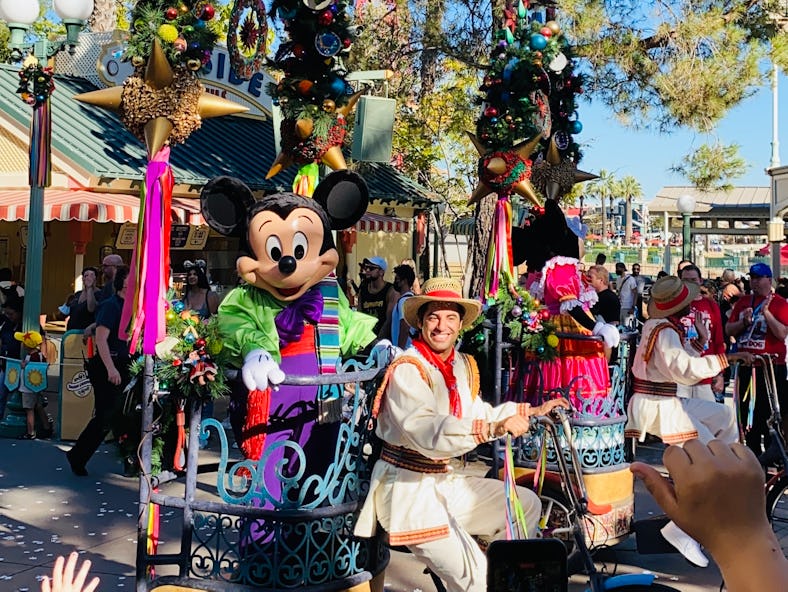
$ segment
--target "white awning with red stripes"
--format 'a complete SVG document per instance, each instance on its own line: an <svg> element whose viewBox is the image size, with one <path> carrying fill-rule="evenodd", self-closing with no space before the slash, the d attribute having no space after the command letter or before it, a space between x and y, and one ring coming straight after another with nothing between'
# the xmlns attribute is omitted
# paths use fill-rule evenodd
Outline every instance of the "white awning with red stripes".
<svg viewBox="0 0 788 592"><path fill-rule="evenodd" d="M122 194L104 193L81 190L57 189L45 189L44 200L44 221L66 221L70 220L104 222L137 222L139 214L139 197ZM28 220L28 211L30 196L29 190L0 190L0 220L9 221ZM172 211L172 220L179 223L198 225L205 223L200 213L198 200L190 200L182 198L173 198Z"/></svg>
<svg viewBox="0 0 788 592"><path fill-rule="evenodd" d="M369 233L382 231L385 232L408 233L410 229L410 221L384 215L367 212L356 225L357 230L361 232L369 232Z"/></svg>

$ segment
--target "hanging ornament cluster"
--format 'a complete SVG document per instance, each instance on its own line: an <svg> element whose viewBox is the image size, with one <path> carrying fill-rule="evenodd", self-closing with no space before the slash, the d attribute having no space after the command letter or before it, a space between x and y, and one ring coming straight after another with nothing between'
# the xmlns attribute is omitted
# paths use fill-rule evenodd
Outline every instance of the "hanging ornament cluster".
<svg viewBox="0 0 788 592"><path fill-rule="evenodd" d="M573 137L582 131L582 123L577 117L576 96L582 93L583 77L574 72L573 49L556 19L555 7L534 6L530 11L527 2L509 0L505 6L502 28L496 33L488 70L481 85L478 100L481 110L473 140L481 156L479 165L480 183L471 198L471 203L494 191L500 195L515 193L528 198L535 204L539 203L539 195L553 199L567 193L574 183L594 177L587 174L575 175L577 163L581 157L579 146ZM506 170L503 174L489 167L490 156L502 152L517 153L527 163L530 173L525 179L514 170ZM495 181L502 176L513 181L508 187ZM533 150L526 154L522 151L527 147ZM539 138L537 142L525 142ZM547 151L550 147L549 162Z"/></svg>
<svg viewBox="0 0 788 592"><path fill-rule="evenodd" d="M517 286L500 286L494 300L500 312L504 325L504 338L509 342L515 344L525 352L527 358L547 361L555 359L558 355L559 338L556 334L556 326L551 322L548 310L528 292ZM481 353L485 346L486 338L482 330L483 314L464 337L462 342L470 344L470 349Z"/></svg>
<svg viewBox="0 0 788 592"><path fill-rule="evenodd" d="M197 314L184 309L183 301L176 300L169 303L165 315L168 336L156 347L158 359L155 372L161 390L177 391L179 398L196 397L200 399L216 398L227 393L227 387L223 371L223 345L219 330L217 317L212 317L204 323Z"/></svg>
<svg viewBox="0 0 788 592"><path fill-rule="evenodd" d="M322 162L334 170L346 168L341 146L346 134L347 118L358 97L345 78L346 74L340 58L349 52L358 30L352 24L348 0L274 0L271 11L282 21L289 38L282 42L272 62L284 75L278 83L272 83L268 90L274 101L282 110L283 120L281 125L282 151L268 173L268 179L292 164L307 165Z"/></svg>
<svg viewBox="0 0 788 592"><path fill-rule="evenodd" d="M31 106L38 107L47 101L55 88L53 77L53 71L51 67L43 67L35 57L29 56L23 63L22 69L18 72L19 76L19 84L16 92L18 93L24 102Z"/></svg>
<svg viewBox="0 0 788 592"><path fill-rule="evenodd" d="M143 66L151 53L154 40L158 40L168 61L174 66L180 66L196 71L209 61L218 36L214 19L216 11L214 4L205 0L142 0L135 3L131 18L131 34L127 45L126 56L136 68Z"/></svg>
<svg viewBox="0 0 788 592"><path fill-rule="evenodd" d="M265 6L262 0L235 0L230 16L227 37L227 45L231 66L238 77L245 80L249 79L263 68L267 51L268 32L267 17Z"/></svg>

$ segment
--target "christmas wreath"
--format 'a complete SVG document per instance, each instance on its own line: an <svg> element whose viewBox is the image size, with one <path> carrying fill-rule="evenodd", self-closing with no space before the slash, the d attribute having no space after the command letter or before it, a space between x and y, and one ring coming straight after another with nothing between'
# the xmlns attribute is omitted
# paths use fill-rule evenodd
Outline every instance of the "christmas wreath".
<svg viewBox="0 0 788 592"><path fill-rule="evenodd" d="M50 67L43 67L36 58L30 57L25 60L22 68L18 73L20 78L19 85L16 92L20 95L23 101L31 106L38 107L47 101L55 88L53 80L53 69Z"/></svg>

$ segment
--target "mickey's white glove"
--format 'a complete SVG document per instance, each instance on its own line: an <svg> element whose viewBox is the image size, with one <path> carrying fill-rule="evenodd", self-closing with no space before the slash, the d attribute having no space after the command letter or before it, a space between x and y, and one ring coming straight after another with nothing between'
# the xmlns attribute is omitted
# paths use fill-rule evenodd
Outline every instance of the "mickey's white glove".
<svg viewBox="0 0 788 592"><path fill-rule="evenodd" d="M245 385L250 391L255 389L266 390L270 384L275 389L284 380L285 375L269 353L262 349L257 349L252 351L245 357L242 369L242 379Z"/></svg>
<svg viewBox="0 0 788 592"><path fill-rule="evenodd" d="M620 341L620 334L618 328L613 325L607 323L601 322L597 322L593 330L593 335L602 337L606 346L609 348L614 348L618 346Z"/></svg>

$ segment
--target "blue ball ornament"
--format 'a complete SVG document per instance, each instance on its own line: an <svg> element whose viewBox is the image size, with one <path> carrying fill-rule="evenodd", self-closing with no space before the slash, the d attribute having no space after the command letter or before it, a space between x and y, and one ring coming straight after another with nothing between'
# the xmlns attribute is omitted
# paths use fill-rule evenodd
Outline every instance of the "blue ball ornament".
<svg viewBox="0 0 788 592"><path fill-rule="evenodd" d="M490 123L495 124L498 122L498 118L496 117L491 117L490 119Z"/></svg>
<svg viewBox="0 0 788 592"><path fill-rule="evenodd" d="M191 333L187 333L184 337L184 341L189 344L193 344L196 340L196 337Z"/></svg>
<svg viewBox="0 0 788 592"><path fill-rule="evenodd" d="M184 303L182 301L178 300L172 303L172 307L175 312L179 313L183 311L185 307Z"/></svg>
<svg viewBox="0 0 788 592"><path fill-rule="evenodd" d="M542 346L538 346L536 349L537 354L541 355L544 354L545 350L546 349Z"/></svg>
<svg viewBox="0 0 788 592"><path fill-rule="evenodd" d="M539 33L533 33L530 38L529 45L532 50L538 51L544 49L547 45L548 41L544 36Z"/></svg>
<svg viewBox="0 0 788 592"><path fill-rule="evenodd" d="M195 23L194 27L198 29L202 29L205 28L206 24L205 21L201 20L197 20Z"/></svg>
<svg viewBox="0 0 788 592"><path fill-rule="evenodd" d="M569 122L568 129L571 134L578 134L582 132L583 127L582 123L578 120L573 121Z"/></svg>

